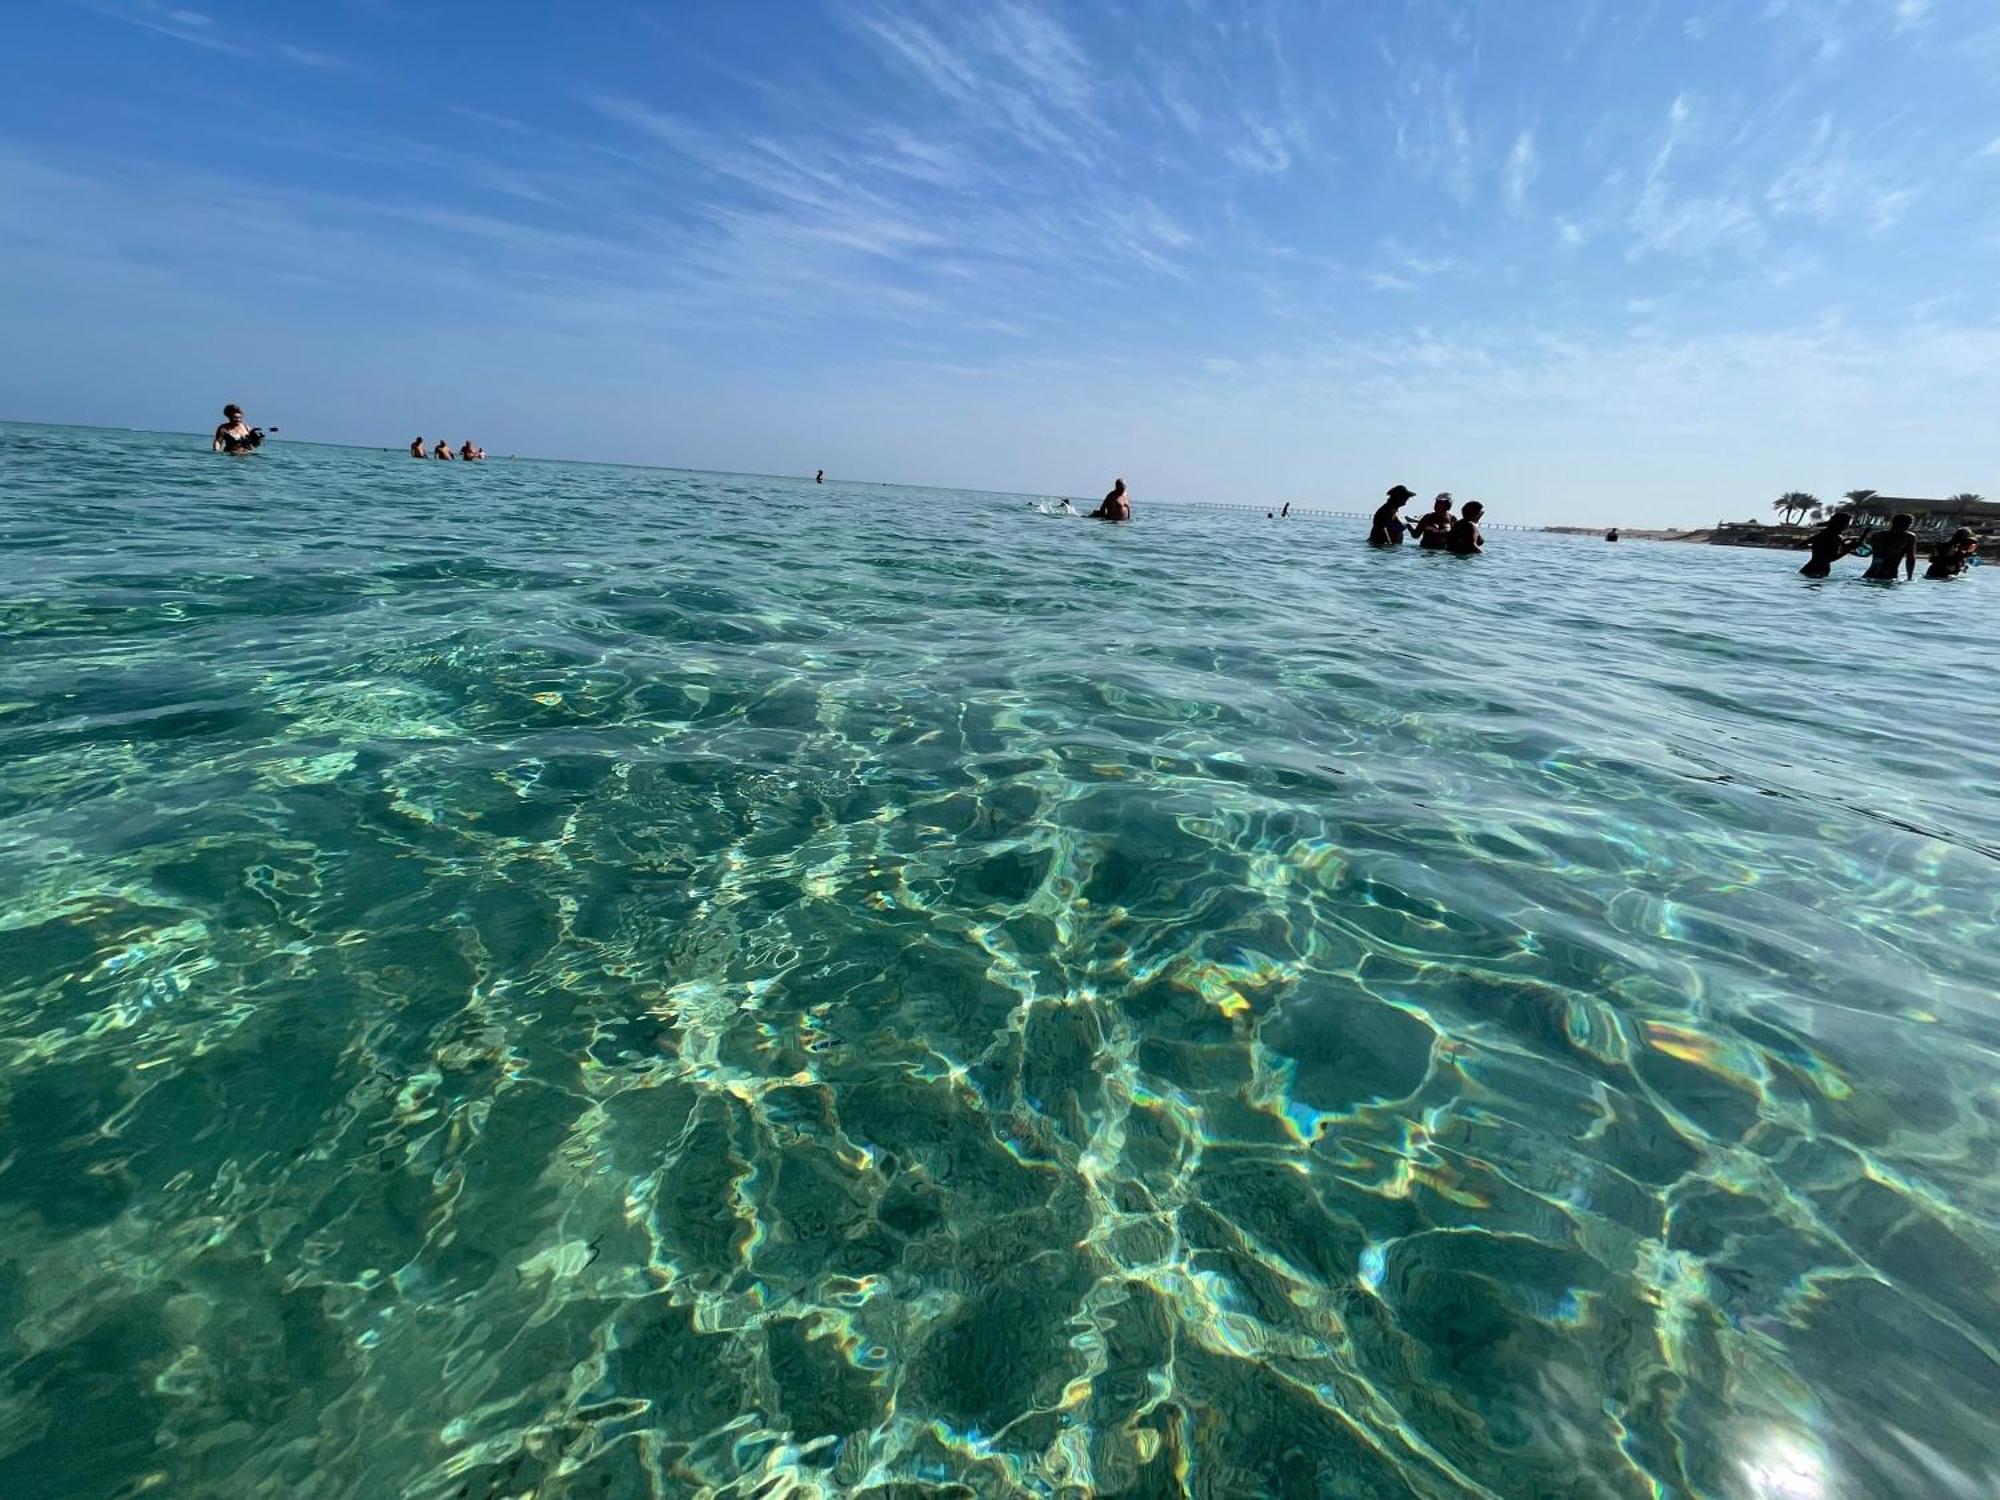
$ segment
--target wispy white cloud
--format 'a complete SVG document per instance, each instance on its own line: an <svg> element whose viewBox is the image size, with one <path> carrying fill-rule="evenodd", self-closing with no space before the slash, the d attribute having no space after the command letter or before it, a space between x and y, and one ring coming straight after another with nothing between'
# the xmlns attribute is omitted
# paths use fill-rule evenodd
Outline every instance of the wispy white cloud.
<svg viewBox="0 0 2000 1500"><path fill-rule="evenodd" d="M1475 138L1467 120L1459 81L1454 73L1427 64L1413 69L1402 90L1403 99L1391 105L1395 155L1421 178L1435 183L1462 205L1470 203L1474 194Z"/></svg>
<svg viewBox="0 0 2000 1500"><path fill-rule="evenodd" d="M1848 215L1878 232L1896 225L1921 193L1921 187L1892 175L1881 163L1863 157L1856 142L1826 113L1814 122L1809 142L1787 163L1768 189L1766 199L1775 213L1805 216L1825 225Z"/></svg>
<svg viewBox="0 0 2000 1500"><path fill-rule="evenodd" d="M956 111L961 127L1000 132L1033 152L1088 162L1103 133L1096 82L1082 46L1054 14L1013 0L969 10L940 9L928 17L884 8L855 12L850 20L890 64L927 86Z"/></svg>
<svg viewBox="0 0 2000 1500"><path fill-rule="evenodd" d="M344 68L350 65L332 54L258 33L254 44L222 26L210 14L193 8L168 6L156 0L76 0L83 8L152 33L225 55L244 58L273 54L297 65L320 68Z"/></svg>
<svg viewBox="0 0 2000 1500"><path fill-rule="evenodd" d="M1224 147L1225 156L1234 164L1247 171L1281 175L1290 168L1292 158L1283 134L1274 127L1247 119L1243 125L1243 133Z"/></svg>
<svg viewBox="0 0 2000 1500"><path fill-rule="evenodd" d="M1539 166L1533 129L1525 129L1517 135L1503 170L1503 191L1509 210L1517 216L1525 216L1528 208L1528 193L1539 171Z"/></svg>
<svg viewBox="0 0 2000 1500"><path fill-rule="evenodd" d="M1382 291L1414 291L1432 279L1465 273L1467 262L1455 255L1423 255L1393 236L1384 239L1380 244L1376 264L1361 273L1363 281L1372 288Z"/></svg>

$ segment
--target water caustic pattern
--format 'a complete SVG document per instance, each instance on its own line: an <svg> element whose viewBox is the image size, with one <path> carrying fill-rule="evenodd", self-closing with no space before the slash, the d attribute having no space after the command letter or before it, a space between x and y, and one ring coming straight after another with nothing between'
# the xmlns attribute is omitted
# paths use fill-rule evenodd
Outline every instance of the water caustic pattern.
<svg viewBox="0 0 2000 1500"><path fill-rule="evenodd" d="M1131 529L1028 515L1020 499L505 461L470 467L279 444L237 463L181 438L0 428L0 1494L39 1497L1220 1496L1985 1496L2000 1482L1999 702L1990 579L1894 588L1800 582L1782 555L1508 537L1481 561L1370 553L1339 527L1141 509Z"/></svg>

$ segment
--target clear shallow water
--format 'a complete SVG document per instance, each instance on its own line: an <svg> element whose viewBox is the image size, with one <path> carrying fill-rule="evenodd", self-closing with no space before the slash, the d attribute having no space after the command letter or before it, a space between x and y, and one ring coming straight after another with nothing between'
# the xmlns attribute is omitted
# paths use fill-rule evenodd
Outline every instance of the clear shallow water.
<svg viewBox="0 0 2000 1500"><path fill-rule="evenodd" d="M1933 586L1806 585L1785 555L1504 535L1479 562L1370 553L1340 526L1141 507L1131 529L1032 517L1008 498L499 460L474 468L291 444L228 462L181 438L0 426L0 1492L10 1496L1281 1495L1972 1496L2000 1482L1999 704L1991 577Z"/></svg>

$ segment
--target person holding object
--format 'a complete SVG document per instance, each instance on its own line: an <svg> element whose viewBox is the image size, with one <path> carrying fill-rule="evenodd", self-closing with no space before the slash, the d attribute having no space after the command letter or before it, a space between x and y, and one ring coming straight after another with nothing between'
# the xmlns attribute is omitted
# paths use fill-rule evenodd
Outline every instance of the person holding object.
<svg viewBox="0 0 2000 1500"><path fill-rule="evenodd" d="M1960 527L1949 540L1935 549L1925 575L1926 579L1948 579L1956 577L1965 572L1979 549L1970 528Z"/></svg>
<svg viewBox="0 0 2000 1500"><path fill-rule="evenodd" d="M215 431L211 446L213 453L246 454L255 451L264 439L261 430L247 426L241 408L231 402L223 408L224 421Z"/></svg>
<svg viewBox="0 0 2000 1500"><path fill-rule="evenodd" d="M1903 569L1906 579L1914 579L1917 545L1913 530L1915 517L1907 513L1898 513L1893 517L1891 527L1887 535L1871 543L1871 558L1869 567L1863 575L1865 579L1877 581L1895 581L1899 567Z"/></svg>
<svg viewBox="0 0 2000 1500"><path fill-rule="evenodd" d="M1402 507L1416 494L1406 486L1398 484L1388 490L1385 501L1373 514L1368 540L1369 545L1379 547L1399 546L1403 542L1406 529L1405 523L1400 514Z"/></svg>
<svg viewBox="0 0 2000 1500"><path fill-rule="evenodd" d="M1450 492L1442 492L1435 498L1432 510L1416 520L1410 528L1420 547L1426 550L1442 550L1445 546L1454 523L1451 511L1453 501Z"/></svg>
<svg viewBox="0 0 2000 1500"><path fill-rule="evenodd" d="M1838 511L1831 516L1822 528L1811 537L1808 544L1811 554L1808 561L1799 571L1801 575L1813 578L1828 578L1833 563L1853 553L1863 543L1861 538L1848 539L1845 534L1852 518L1848 511Z"/></svg>

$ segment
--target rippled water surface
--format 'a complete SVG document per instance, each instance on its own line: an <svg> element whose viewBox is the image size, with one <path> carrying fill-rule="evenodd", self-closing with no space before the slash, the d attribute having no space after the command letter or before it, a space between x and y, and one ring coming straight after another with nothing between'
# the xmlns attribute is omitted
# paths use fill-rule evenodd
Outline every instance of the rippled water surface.
<svg viewBox="0 0 2000 1500"><path fill-rule="evenodd" d="M1037 516L1011 497L527 462L467 466L292 444L232 462L188 439L4 426L0 463L0 1495L40 1497L963 1496L1973 1496L2000 1485L2000 721L1993 568L1948 585L1805 584L1782 554L1498 534L1483 560L1368 552L1347 526L1149 506L1128 529Z"/></svg>

